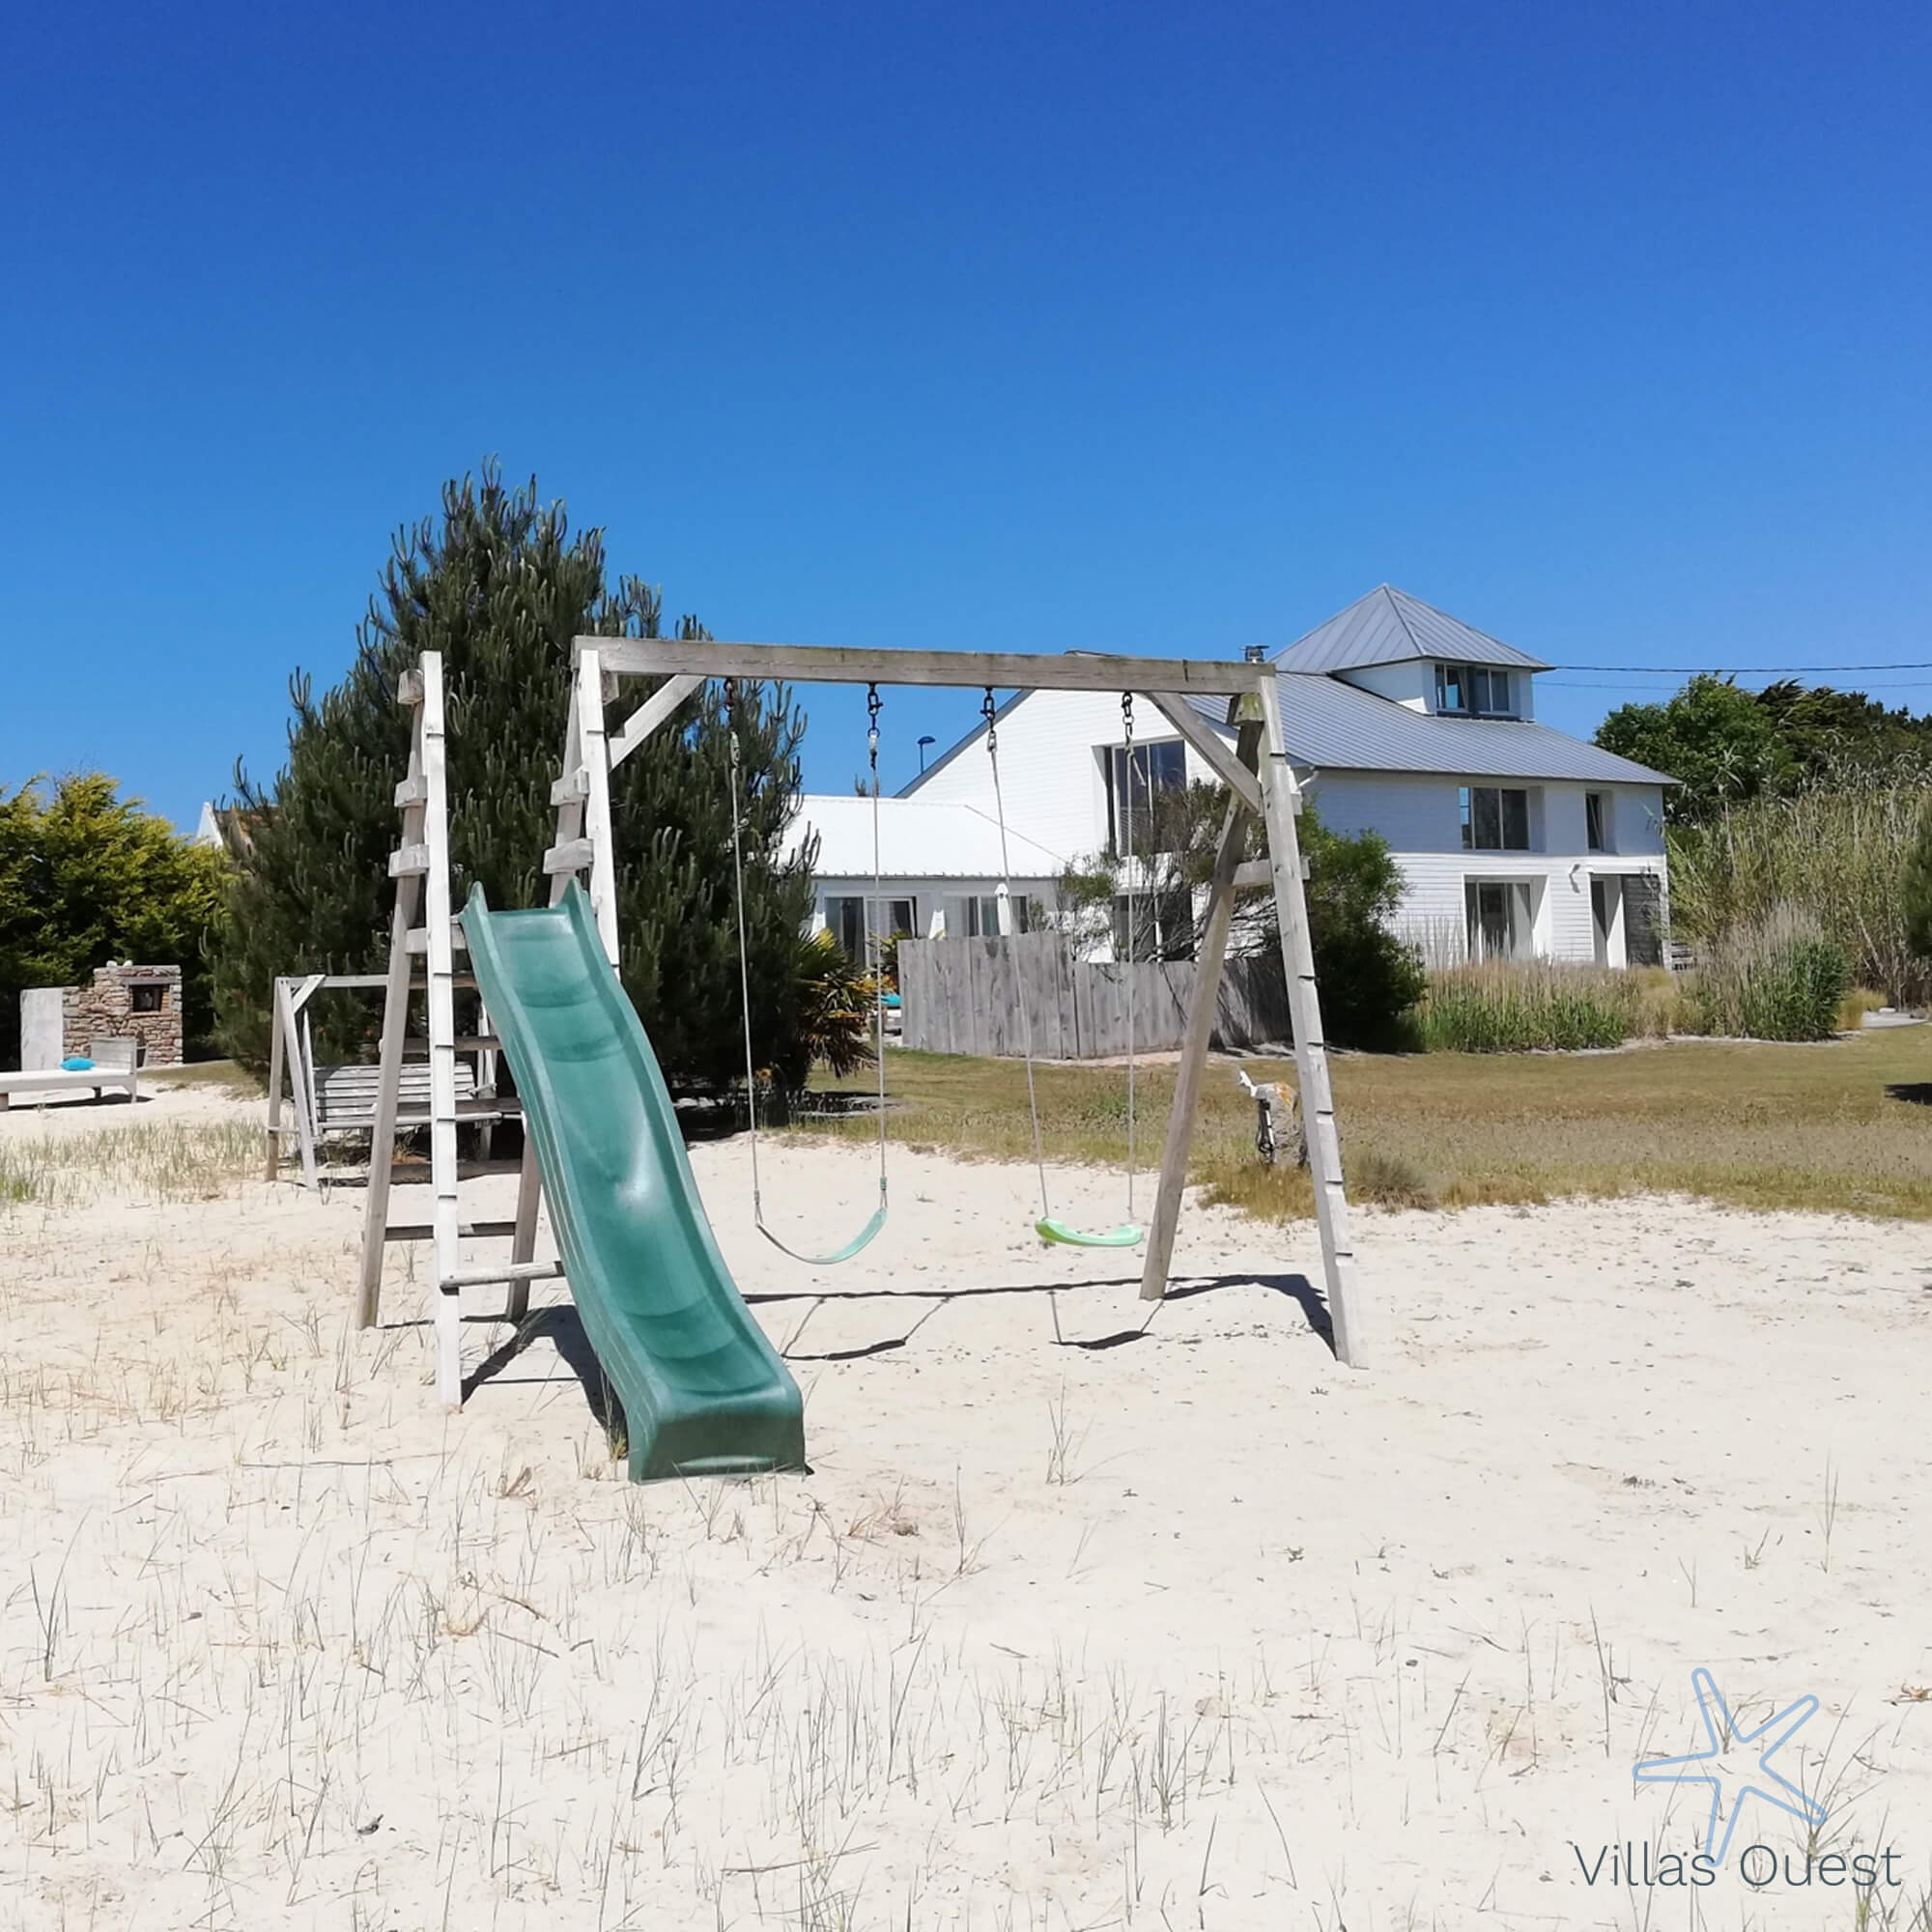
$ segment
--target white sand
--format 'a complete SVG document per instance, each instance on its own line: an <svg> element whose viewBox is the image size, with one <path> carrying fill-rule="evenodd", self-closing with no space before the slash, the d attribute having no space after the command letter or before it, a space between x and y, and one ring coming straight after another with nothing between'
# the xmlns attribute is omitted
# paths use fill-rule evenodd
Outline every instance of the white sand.
<svg viewBox="0 0 1932 1932"><path fill-rule="evenodd" d="M1932 1876L1932 1518L1925 1392L1932 1288L1922 1229L1662 1202L1364 1218L1362 1276L1388 1308L1386 1362L1366 1375L1338 1368L1304 1311L1321 1267L1313 1232L1192 1211L1177 1258L1187 1288L1145 1321L1129 1258L1038 1247L1026 1170L896 1155L892 1227L857 1264L816 1276L781 1259L749 1228L746 1151L730 1143L695 1157L728 1260L807 1391L810 1477L633 1491L611 1464L582 1388L548 1328L449 1417L434 1406L420 1253L396 1252L383 1332L347 1325L361 1201L263 1186L189 1205L0 1210L0 1497L8 1557L0 1633L0 1919L36 1927L1848 1927L1852 1885L1746 1887L1737 1849L1804 1850L1801 1823L1747 1798L1731 1861L1708 1889L1624 1891L1578 1869L1613 1839L1690 1855L1709 1798L1631 1782L1636 1756L1697 1747L1690 1670L1709 1666L1746 1726L1805 1693L1823 1706L1776 1762L1828 1800L1820 1852L1894 1851L1867 1922L1905 1926ZM808 1242L841 1236L871 1205L864 1151L784 1149L766 1155L769 1208ZM130 1122L106 1106L7 1116L0 1145ZM138 1109L142 1124L234 1118L236 1102L183 1092ZM1119 1218L1116 1179L1056 1176L1072 1217ZM473 1362L507 1333L478 1322Z"/></svg>

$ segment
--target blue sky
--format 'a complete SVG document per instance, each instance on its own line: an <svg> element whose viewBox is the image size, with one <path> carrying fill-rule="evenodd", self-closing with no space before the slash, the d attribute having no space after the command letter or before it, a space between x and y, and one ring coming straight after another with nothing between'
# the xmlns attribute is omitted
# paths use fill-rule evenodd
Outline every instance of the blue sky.
<svg viewBox="0 0 1932 1932"><path fill-rule="evenodd" d="M264 775L280 756L290 668L338 673L394 527L432 509L440 481L491 455L607 531L611 556L724 636L798 641L1219 654L1288 640L1384 579L1557 663L1630 668L1546 681L1545 717L1583 732L1658 667L1932 659L1932 359L1927 356L1932 133L1922 99L1932 18L1922 7L1525 5L1148 8L496 7L454 10L66 7L11 15L0 71L0 780L99 765L185 824L242 753ZM893 694L887 716L890 781L972 720L974 697ZM814 694L808 783L843 790L863 757L857 695ZM1891 700L1932 708L1932 670L1854 679Z"/></svg>

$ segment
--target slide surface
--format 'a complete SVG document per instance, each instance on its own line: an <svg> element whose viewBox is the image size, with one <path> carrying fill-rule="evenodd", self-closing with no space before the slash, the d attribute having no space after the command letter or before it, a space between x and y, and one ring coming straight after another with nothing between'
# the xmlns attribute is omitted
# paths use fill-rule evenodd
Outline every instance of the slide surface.
<svg viewBox="0 0 1932 1932"><path fill-rule="evenodd" d="M474 977L513 1072L538 1157L551 1221L585 1333L626 1413L630 1478L739 1474L804 1466L802 1400L796 1383L752 1316L730 1279L698 1195L670 1097L643 1029L604 953L587 899L575 881L554 908L492 913L478 886L462 914Z"/></svg>

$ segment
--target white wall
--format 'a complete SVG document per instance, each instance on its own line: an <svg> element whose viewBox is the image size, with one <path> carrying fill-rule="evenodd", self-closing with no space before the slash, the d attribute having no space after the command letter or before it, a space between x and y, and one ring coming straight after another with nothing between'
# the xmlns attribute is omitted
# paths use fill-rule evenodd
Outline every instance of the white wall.
<svg viewBox="0 0 1932 1932"><path fill-rule="evenodd" d="M1122 744L1122 719L1119 696L1103 693L1037 691L1027 696L1000 720L997 729L1001 784L1008 823L1049 850L1080 859L1102 850L1108 838L1104 766L1096 748ZM967 802L990 813L993 810L991 770L982 739L967 745L943 767L933 769L912 794L923 800ZM1135 745L1178 740L1179 733L1146 698L1135 702ZM1212 770L1188 747L1185 759L1189 780L1212 780Z"/></svg>
<svg viewBox="0 0 1932 1932"><path fill-rule="evenodd" d="M1328 772L1319 775L1310 792L1323 824L1350 837L1365 831L1378 831L1394 849L1411 853L1441 852L1463 857L1458 777ZM1589 862L1661 858L1663 851L1661 786L1522 782L1531 793L1531 837L1540 852L1588 858ZM1610 852L1591 854L1587 847L1584 792L1602 791L1610 805ZM1508 782L1477 778L1470 782Z"/></svg>

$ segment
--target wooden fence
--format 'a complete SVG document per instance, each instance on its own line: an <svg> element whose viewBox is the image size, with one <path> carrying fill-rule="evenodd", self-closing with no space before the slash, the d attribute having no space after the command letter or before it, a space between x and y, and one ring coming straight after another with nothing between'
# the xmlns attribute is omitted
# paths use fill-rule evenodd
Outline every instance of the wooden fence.
<svg viewBox="0 0 1932 1932"><path fill-rule="evenodd" d="M1076 958L1065 938L1052 932L1003 937L900 941L897 953L904 1046L918 1050L983 1056L1018 1055L1023 1051L1022 998L1037 1059L1076 1060L1122 1055L1128 1050L1129 980L1133 1004L1133 1040L1138 1051L1178 1049L1198 970L1194 962L1098 962ZM1271 954L1228 958L1218 992L1216 1037L1227 1047L1281 1043L1291 1035L1280 957Z"/></svg>

